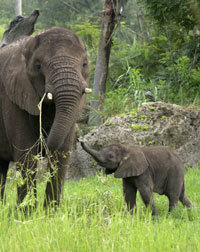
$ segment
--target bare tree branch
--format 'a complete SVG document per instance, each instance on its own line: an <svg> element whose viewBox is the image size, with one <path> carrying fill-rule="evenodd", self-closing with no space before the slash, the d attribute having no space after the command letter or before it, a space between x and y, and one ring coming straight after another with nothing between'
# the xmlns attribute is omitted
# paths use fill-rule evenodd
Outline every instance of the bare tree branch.
<svg viewBox="0 0 200 252"><path fill-rule="evenodd" d="M128 27L123 27L123 29L127 30L132 33L141 38L142 39L144 39L144 36L141 35L130 28Z"/></svg>
<svg viewBox="0 0 200 252"><path fill-rule="evenodd" d="M60 0L62 3L66 5L73 10L78 13L79 13L81 12L66 2L62 0Z"/></svg>

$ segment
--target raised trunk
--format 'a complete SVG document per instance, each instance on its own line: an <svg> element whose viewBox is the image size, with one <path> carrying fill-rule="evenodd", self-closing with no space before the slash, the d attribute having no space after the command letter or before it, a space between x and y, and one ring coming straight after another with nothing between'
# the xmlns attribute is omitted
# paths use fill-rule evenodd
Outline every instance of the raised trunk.
<svg viewBox="0 0 200 252"><path fill-rule="evenodd" d="M69 133L72 133L71 130L77 118L79 107L80 99L81 97L80 78L75 70L65 62L60 62L53 65L52 78L52 82L54 87L54 91L53 93L56 110L54 121L52 126L50 132L49 136L47 140L47 144L50 151L60 150L65 140Z"/></svg>
<svg viewBox="0 0 200 252"><path fill-rule="evenodd" d="M100 163L104 162L104 158L101 156L100 152L96 151L92 149L83 142L80 141L82 148L88 153L99 163Z"/></svg>

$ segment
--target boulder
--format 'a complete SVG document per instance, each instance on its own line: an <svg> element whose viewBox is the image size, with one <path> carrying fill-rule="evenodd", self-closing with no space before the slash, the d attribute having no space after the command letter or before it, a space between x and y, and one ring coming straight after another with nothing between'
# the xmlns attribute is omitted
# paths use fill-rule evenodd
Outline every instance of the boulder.
<svg viewBox="0 0 200 252"><path fill-rule="evenodd" d="M179 155L184 162L186 167L192 167L200 163L200 111L196 109L189 109L177 105L160 102L150 102L146 103L143 103L139 110L130 112L128 114L110 118L103 124L92 130L80 139L88 144L91 148L99 149L103 146L115 143L121 143L129 145L149 146L154 145L160 145L172 147ZM84 151L82 149L79 143L77 143L74 148L71 159L70 166L67 177L70 179L79 179L83 177L95 175L100 168L92 158Z"/></svg>

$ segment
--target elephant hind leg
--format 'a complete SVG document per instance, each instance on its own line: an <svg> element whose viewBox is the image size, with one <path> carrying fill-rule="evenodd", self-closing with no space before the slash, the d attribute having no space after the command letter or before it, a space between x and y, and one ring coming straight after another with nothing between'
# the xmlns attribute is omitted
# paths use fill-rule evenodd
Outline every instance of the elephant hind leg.
<svg viewBox="0 0 200 252"><path fill-rule="evenodd" d="M183 205L189 208L191 207L191 203L187 196L185 192L185 184L183 183L181 194L179 199Z"/></svg>
<svg viewBox="0 0 200 252"><path fill-rule="evenodd" d="M183 178L182 174L174 174L174 176L172 176L169 178L166 190L166 196L168 197L169 201L169 210L167 211L171 212L177 205L180 198L181 193L182 189L182 184Z"/></svg>
<svg viewBox="0 0 200 252"><path fill-rule="evenodd" d="M170 212L177 206L179 198L178 200L178 197L174 196L170 196L168 197L169 201L169 210L168 211Z"/></svg>
<svg viewBox="0 0 200 252"><path fill-rule="evenodd" d="M169 207L168 212L170 212L177 206L179 198L180 192L179 188L177 187L178 188L174 188L174 190L171 190L169 194L166 194L167 198L168 196L169 203ZM175 190L176 189L178 190Z"/></svg>
<svg viewBox="0 0 200 252"><path fill-rule="evenodd" d="M7 161L1 160L0 163L0 187L1 201L5 200L4 199L4 194L6 181L8 169L9 167L9 162Z"/></svg>

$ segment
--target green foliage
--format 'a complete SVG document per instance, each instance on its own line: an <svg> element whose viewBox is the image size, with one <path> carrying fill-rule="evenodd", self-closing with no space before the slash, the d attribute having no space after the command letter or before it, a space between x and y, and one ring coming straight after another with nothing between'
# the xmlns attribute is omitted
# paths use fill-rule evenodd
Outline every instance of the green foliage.
<svg viewBox="0 0 200 252"><path fill-rule="evenodd" d="M4 26L5 26L5 28L9 26L10 21L14 18L15 18L15 11L14 7L15 5L15 1L13 0L8 0L6 1L0 0L0 4L1 8L0 13L0 24Z"/></svg>
<svg viewBox="0 0 200 252"><path fill-rule="evenodd" d="M39 203L37 209L27 216L15 208L15 195L9 183L6 190L7 196L7 201L5 205L1 204L0 219L1 226L0 233L0 251L14 251L18 252L25 251L81 251L85 252L92 251L126 251L130 252L135 251L157 251L162 252L181 251L200 251L199 239L200 233L200 210L199 206L200 202L199 192L200 170L197 168L186 170L186 188L187 194L193 204L191 210L188 210L179 203L176 209L167 215L168 205L168 198L154 193L155 203L159 213L159 218L152 218L150 213L145 207L139 195L137 197L137 212L132 216L127 211L123 196L121 181L120 179L115 179L112 175L106 176L99 175L92 178L85 178L78 182L72 181L68 181L65 185L64 196L61 207L55 212L48 213L43 210L43 195L45 188L43 183L39 183L38 198Z"/></svg>
<svg viewBox="0 0 200 252"><path fill-rule="evenodd" d="M119 76L113 86L114 90L107 92L103 112L105 118L119 114L125 113L131 111L135 108L138 108L144 102L149 101L145 94L146 91L151 90L154 97L154 101L158 99L157 88L152 81L148 82L141 73L140 69L132 68L127 64L127 69L125 73Z"/></svg>
<svg viewBox="0 0 200 252"><path fill-rule="evenodd" d="M87 47L87 48L90 58L91 71L90 80L91 84L89 85L92 86L93 82L96 61L97 55L97 51L99 40L100 34L100 30L99 23L97 22L90 22L88 19L80 24L76 24L72 29L82 38Z"/></svg>
<svg viewBox="0 0 200 252"><path fill-rule="evenodd" d="M168 78L168 85L171 85L170 89L169 100L172 102L178 103L182 105L186 104L191 103L195 100L195 97L200 95L200 88L198 84L199 82L200 75L199 68L193 68L190 62L190 59L186 56L185 56L178 58L175 62L175 63L170 66L166 66L165 70L168 75L168 76L172 76L172 79Z"/></svg>
<svg viewBox="0 0 200 252"><path fill-rule="evenodd" d="M143 0L147 7L149 12L157 22L161 25L163 25L170 22L184 27L185 29L190 30L193 28L196 22L195 21L194 16L192 12L191 5L193 4L194 6L199 2L195 0L189 0L191 1L185 0L175 0L171 1L153 0Z"/></svg>
<svg viewBox="0 0 200 252"><path fill-rule="evenodd" d="M132 97L127 94L127 90L122 88L119 88L112 91L106 93L106 97L104 105L103 115L105 118L113 116L119 114L125 113L132 109L135 105L134 100L133 102Z"/></svg>
<svg viewBox="0 0 200 252"><path fill-rule="evenodd" d="M0 41L2 39L5 29L1 24L0 27Z"/></svg>
<svg viewBox="0 0 200 252"><path fill-rule="evenodd" d="M80 24L76 24L73 29L75 30L78 35L80 35L85 42L87 46L91 49L96 50L96 49L98 46L98 42L100 34L99 22L90 22L89 20Z"/></svg>

